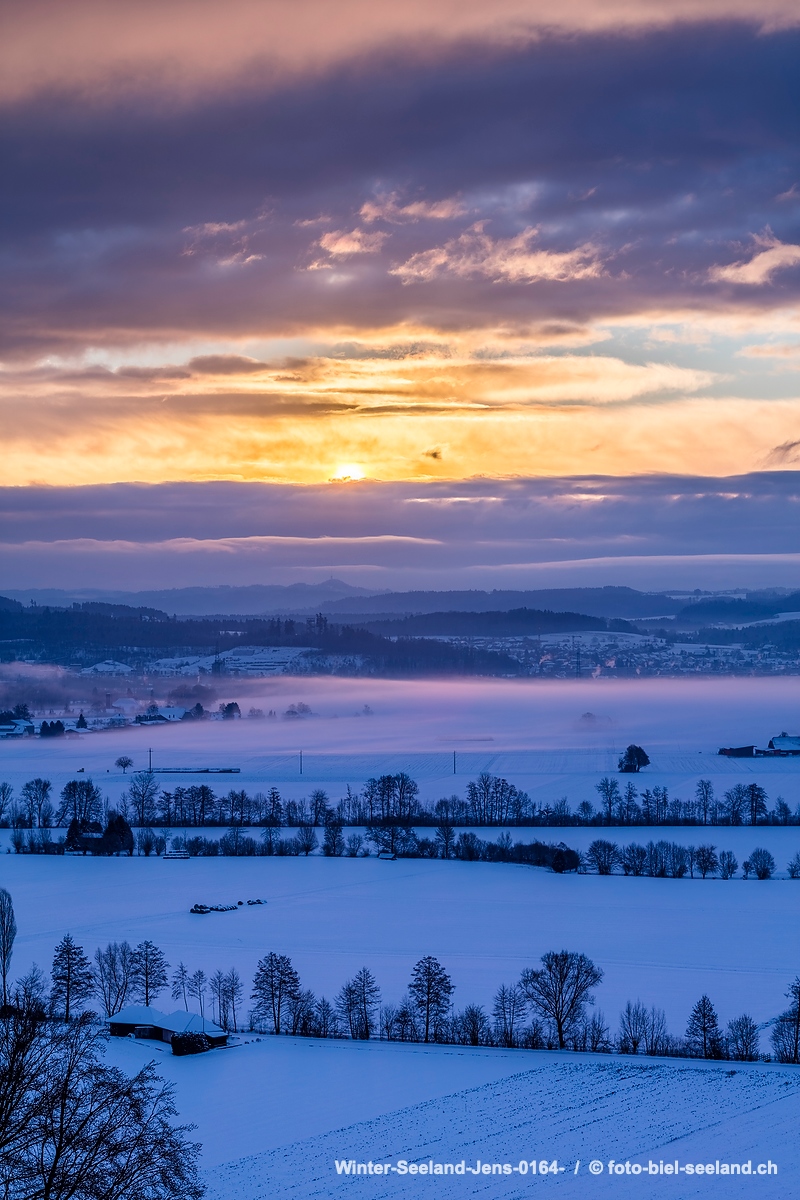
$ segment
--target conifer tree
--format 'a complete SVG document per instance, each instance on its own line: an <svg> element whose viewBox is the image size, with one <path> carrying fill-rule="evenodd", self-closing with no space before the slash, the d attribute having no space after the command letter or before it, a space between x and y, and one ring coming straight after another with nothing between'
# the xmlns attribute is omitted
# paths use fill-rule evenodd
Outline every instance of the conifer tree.
<svg viewBox="0 0 800 1200"><path fill-rule="evenodd" d="M54 1010L63 1012L65 1021L69 1021L75 1010L94 990L94 981L91 965L81 946L77 945L70 934L66 934L55 950L51 972L52 985L51 1002Z"/></svg>
<svg viewBox="0 0 800 1200"><path fill-rule="evenodd" d="M300 980L288 956L271 952L258 962L251 997L254 1002L253 1016L257 1020L271 1023L275 1035L280 1034L282 1027L282 1014L287 1001L298 994L300 990Z"/></svg>
<svg viewBox="0 0 800 1200"><path fill-rule="evenodd" d="M412 973L412 978L408 992L423 1023L424 1031L424 1041L428 1042L449 1010L451 997L454 987L448 973L434 956L426 956L417 963Z"/></svg>
<svg viewBox="0 0 800 1200"><path fill-rule="evenodd" d="M689 1047L694 1054L704 1058L722 1058L722 1037L716 1012L708 995L703 995L692 1010L687 1027L686 1038Z"/></svg>

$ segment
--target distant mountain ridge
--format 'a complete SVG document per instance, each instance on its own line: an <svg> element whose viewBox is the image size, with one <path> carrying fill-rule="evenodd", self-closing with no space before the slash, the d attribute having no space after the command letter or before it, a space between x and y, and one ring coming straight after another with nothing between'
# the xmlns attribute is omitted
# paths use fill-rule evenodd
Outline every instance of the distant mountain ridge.
<svg viewBox="0 0 800 1200"><path fill-rule="evenodd" d="M177 616L270 615L319 610L323 604L345 598L360 598L360 603L375 593L369 589L350 585L339 579L332 578L319 584L297 583L287 585L199 586L172 589L132 591L93 589L6 589L3 595L26 606L32 602L40 606L67 608L76 603L94 602L158 610Z"/></svg>

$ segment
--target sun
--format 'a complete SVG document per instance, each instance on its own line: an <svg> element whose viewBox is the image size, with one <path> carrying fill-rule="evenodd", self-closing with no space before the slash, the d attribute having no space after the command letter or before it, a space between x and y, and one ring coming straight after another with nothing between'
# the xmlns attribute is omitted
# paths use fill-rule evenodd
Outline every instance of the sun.
<svg viewBox="0 0 800 1200"><path fill-rule="evenodd" d="M358 481L365 478L365 474L364 470L360 465L353 463L348 463L339 465L331 479L338 482L349 481Z"/></svg>

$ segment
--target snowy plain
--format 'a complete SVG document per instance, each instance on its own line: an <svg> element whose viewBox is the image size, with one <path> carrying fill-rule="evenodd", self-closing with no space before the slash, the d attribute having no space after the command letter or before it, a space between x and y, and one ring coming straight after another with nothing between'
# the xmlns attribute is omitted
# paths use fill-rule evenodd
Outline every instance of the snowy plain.
<svg viewBox="0 0 800 1200"><path fill-rule="evenodd" d="M34 775L50 778L58 789L82 767L116 803L127 782L113 764L122 753L134 759L134 769L161 768L238 767L238 775L163 775L163 787L202 781L224 791L232 786L263 790L275 784L286 797L300 797L317 785L326 788L335 802L348 786L358 790L370 775L405 770L418 781L425 802L456 792L463 795L467 782L483 769L504 776L544 803L566 796L574 809L585 798L596 802L595 784L602 775L615 772L619 755L631 741L646 747L653 763L637 782L668 787L672 795L690 798L698 778L711 778L718 792L737 782L759 779L773 798L780 793L794 807L800 803L800 759L729 759L716 754L720 746L766 745L772 735L800 730L800 678L761 678L549 681L507 680L402 681L286 677L257 681L227 680L219 684L219 700L238 700L244 713L253 706L278 712L278 719L184 723L162 727L134 727L64 740L18 739L0 742L0 777L18 786ZM280 716L294 703L307 704L315 715L291 720Z"/></svg>
<svg viewBox="0 0 800 1200"><path fill-rule="evenodd" d="M671 1031L681 1033L697 996L708 991L723 1023L746 1010L762 1025L785 1007L785 989L798 970L799 882L662 880L553 875L540 869L499 864L361 859L83 859L0 854L0 883L13 893L19 927L13 969L49 964L54 945L68 929L89 953L109 940L153 938L171 960L210 972L236 965L248 985L258 959L270 949L290 954L305 986L331 997L362 964L373 969L388 1003L400 998L417 958L434 953L454 978L456 1004L490 1003L497 985L512 982L547 949L567 947L588 953L606 973L596 999L613 1030L626 999L663 1006ZM159 1067L176 1083L179 1107L204 1141L211 1200L336 1196L346 1186L375 1197L405 1194L515 1196L547 1184L564 1195L649 1192L674 1196L760 1194L782 1198L800 1195L798 1071L770 1066L723 1067L503 1051L266 1039L189 1061L159 1054ZM800 761L720 758L719 745L764 744L773 734L799 729L800 689L792 679L600 681L549 684L474 680L440 683L285 678L239 696L234 682L223 697L282 711L304 701L319 715L303 720L247 720L97 734L79 740L0 742L0 777L17 787L35 775L51 778L57 790L83 766L114 804L127 783L113 762L123 752L144 768L151 748L154 766L240 766L235 776L163 775L162 786L200 782L301 796L322 785L334 801L373 774L407 769L428 801L463 790L480 769L502 774L538 799L596 800L595 785L631 740L646 746L653 763L637 782L688 799L699 778L711 778L717 791L753 778L794 807L800 802ZM558 1157L692 1154L731 1158L770 1157L782 1165L778 1180L553 1178L475 1181L336 1178L332 1157L369 1155L522 1157L544 1138ZM800 827L658 831L682 843L710 840L743 858L756 844L770 847L781 869L800 846ZM201 917L188 914L194 902L227 902L265 898L268 905ZM582 848L601 830L544 830L540 835ZM132 1066L154 1051L144 1044L116 1044L112 1060ZM615 841L646 840L646 830L609 830ZM511 831L528 840L540 831Z"/></svg>

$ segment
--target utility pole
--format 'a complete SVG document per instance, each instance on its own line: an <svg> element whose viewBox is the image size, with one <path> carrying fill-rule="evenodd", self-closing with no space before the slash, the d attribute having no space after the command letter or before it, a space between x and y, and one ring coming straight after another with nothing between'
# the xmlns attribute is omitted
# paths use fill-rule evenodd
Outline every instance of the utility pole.
<svg viewBox="0 0 800 1200"><path fill-rule="evenodd" d="M148 772L152 772L152 750L150 747L148 750L149 760Z"/></svg>
<svg viewBox="0 0 800 1200"><path fill-rule="evenodd" d="M299 755L300 771L300 775L304 774L303 773L303 753L300 749Z"/></svg>
<svg viewBox="0 0 800 1200"><path fill-rule="evenodd" d="M456 772L456 753L457 752L453 751L453 773L455 776Z"/></svg>

